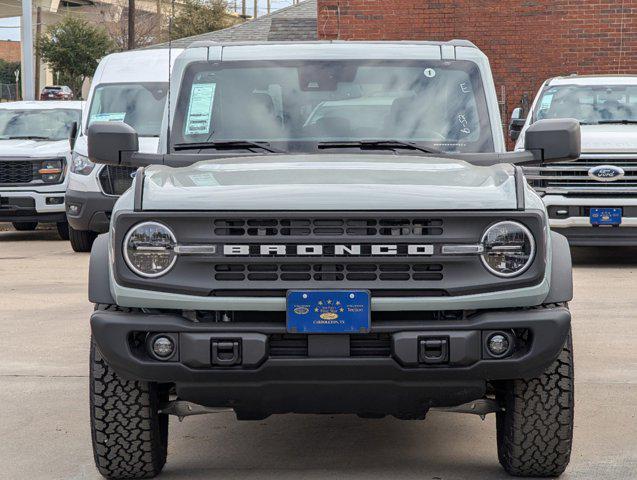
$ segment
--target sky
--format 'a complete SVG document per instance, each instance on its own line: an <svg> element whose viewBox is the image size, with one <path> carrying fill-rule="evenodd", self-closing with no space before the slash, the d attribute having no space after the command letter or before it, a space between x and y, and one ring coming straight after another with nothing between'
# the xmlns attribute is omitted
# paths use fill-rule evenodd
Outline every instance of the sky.
<svg viewBox="0 0 637 480"><path fill-rule="evenodd" d="M18 41L20 38L20 31L19 29L20 21L19 17L14 17L12 18L8 18L0 19L0 40L13 40ZM272 11L288 6L292 4L292 0L271 0L271 7ZM267 0L258 0L259 10L259 15L265 15L267 12ZM248 14L252 15L254 3L254 0L246 0ZM234 10L235 0L228 0L229 7ZM241 0L236 1L238 12L241 8Z"/></svg>

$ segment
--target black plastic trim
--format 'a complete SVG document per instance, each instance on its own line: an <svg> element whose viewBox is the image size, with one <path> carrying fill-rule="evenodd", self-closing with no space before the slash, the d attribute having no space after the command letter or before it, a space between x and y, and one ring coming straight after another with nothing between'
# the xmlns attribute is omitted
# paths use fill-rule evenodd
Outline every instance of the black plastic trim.
<svg viewBox="0 0 637 480"><path fill-rule="evenodd" d="M89 281L88 292L90 302L97 304L106 304L110 305L115 303L110 290L110 284L108 256L108 234L102 234L97 237L93 244L90 257L89 270Z"/></svg>
<svg viewBox="0 0 637 480"><path fill-rule="evenodd" d="M110 221L110 216L115 203L119 197L109 196L99 192L86 192L82 191L68 190L65 195L66 215L70 226L76 230L81 231L93 231L99 233L104 233L108 232ZM80 211L78 215L70 215L68 212L68 205L72 203L80 206Z"/></svg>

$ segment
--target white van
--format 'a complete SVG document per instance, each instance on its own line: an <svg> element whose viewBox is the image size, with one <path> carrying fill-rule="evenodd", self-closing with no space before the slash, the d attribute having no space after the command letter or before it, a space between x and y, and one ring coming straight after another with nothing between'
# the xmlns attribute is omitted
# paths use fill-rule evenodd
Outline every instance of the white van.
<svg viewBox="0 0 637 480"><path fill-rule="evenodd" d="M64 197L68 182L68 166L71 159L71 150L70 137L80 121L83 102L77 101L19 101L21 102L0 103L0 222L11 222L16 230L34 230L40 222L49 222L56 223L59 234L64 239L68 239L68 227L65 216Z"/></svg>
<svg viewBox="0 0 637 480"><path fill-rule="evenodd" d="M92 121L122 121L134 127L139 134L140 151L151 153L156 152L168 89L169 71L169 56L172 62L181 53L182 49L148 49L111 54L103 59L97 67L82 116L82 126L74 147L66 200L66 212L69 224L69 236L74 251L89 252L97 234L108 231L111 212L116 199L130 187L135 170L127 167L97 166L88 160L86 134L88 126Z"/></svg>
<svg viewBox="0 0 637 480"><path fill-rule="evenodd" d="M526 130L538 120L556 118L576 118L581 124L582 155L578 161L525 168L526 177L543 199L548 211L551 228L567 237L572 246L637 246L637 75L597 75L592 76L568 76L549 79L542 85L526 120L517 108L513 113L510 128L511 137L517 141L516 150L523 149Z"/></svg>

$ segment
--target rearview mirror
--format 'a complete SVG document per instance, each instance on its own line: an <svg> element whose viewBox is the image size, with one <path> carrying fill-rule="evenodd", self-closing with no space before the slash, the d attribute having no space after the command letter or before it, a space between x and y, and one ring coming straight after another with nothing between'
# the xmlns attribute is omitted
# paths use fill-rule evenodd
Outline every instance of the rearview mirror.
<svg viewBox="0 0 637 480"><path fill-rule="evenodd" d="M510 121L509 126L509 136L513 141L517 141L526 122L526 117L523 116L523 112L522 108L518 107L513 110Z"/></svg>
<svg viewBox="0 0 637 480"><path fill-rule="evenodd" d="M575 160L579 158L581 153L581 134L579 121L572 119L545 119L536 122L527 129L525 136L525 150L532 152L542 163L548 163L562 161Z"/></svg>
<svg viewBox="0 0 637 480"><path fill-rule="evenodd" d="M94 122L89 125L88 132L88 155L90 160L95 163L118 166L129 162L132 155L139 150L138 134L132 127L122 122Z"/></svg>

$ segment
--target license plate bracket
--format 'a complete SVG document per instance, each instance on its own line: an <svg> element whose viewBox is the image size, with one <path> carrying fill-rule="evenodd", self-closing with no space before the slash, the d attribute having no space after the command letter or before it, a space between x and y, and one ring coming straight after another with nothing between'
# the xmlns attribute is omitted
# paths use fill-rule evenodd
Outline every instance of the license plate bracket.
<svg viewBox="0 0 637 480"><path fill-rule="evenodd" d="M287 293L287 300L286 317L287 329L288 333L319 334L346 334L369 333L371 321L370 306L370 292L365 290L310 290L298 291L294 290Z"/></svg>
<svg viewBox="0 0 637 480"><path fill-rule="evenodd" d="M595 207L590 209L590 221L591 225L596 226L617 226L621 225L622 221L622 208L598 207L600 208Z"/></svg>

